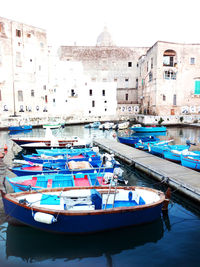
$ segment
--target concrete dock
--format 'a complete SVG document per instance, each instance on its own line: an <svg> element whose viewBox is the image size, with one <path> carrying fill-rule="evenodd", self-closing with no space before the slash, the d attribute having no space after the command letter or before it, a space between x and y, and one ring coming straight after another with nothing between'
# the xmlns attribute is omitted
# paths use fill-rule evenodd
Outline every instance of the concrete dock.
<svg viewBox="0 0 200 267"><path fill-rule="evenodd" d="M93 141L94 145L95 145L106 151L115 155L115 156L129 164L132 164L134 167L160 181L167 184L171 187L175 189L180 193L186 196L199 204L200 202L200 173L198 172L158 157L151 154L120 143L114 140L104 139L96 139Z"/></svg>

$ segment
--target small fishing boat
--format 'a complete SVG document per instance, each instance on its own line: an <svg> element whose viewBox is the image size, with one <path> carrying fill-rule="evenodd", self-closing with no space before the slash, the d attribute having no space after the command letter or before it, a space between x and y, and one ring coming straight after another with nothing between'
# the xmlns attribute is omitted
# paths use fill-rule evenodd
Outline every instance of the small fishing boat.
<svg viewBox="0 0 200 267"><path fill-rule="evenodd" d="M198 171L200 171L200 150L198 155L181 155L181 165L188 168ZM197 152L196 150L195 154Z"/></svg>
<svg viewBox="0 0 200 267"><path fill-rule="evenodd" d="M86 126L83 127L88 128L100 128L98 127L102 124L98 121L95 122L84 125Z"/></svg>
<svg viewBox="0 0 200 267"><path fill-rule="evenodd" d="M141 142L147 142L158 141L161 140L153 135L151 136L146 136L142 137L144 136L139 137L131 136L118 136L118 138L119 142L125 144L133 146L135 146L136 143Z"/></svg>
<svg viewBox="0 0 200 267"><path fill-rule="evenodd" d="M180 146L174 149L170 149L165 151L163 151L163 157L167 160L177 163L180 163L181 161L181 155L195 157L196 155L196 157L200 156L200 151L191 151L187 150L190 148L184 148L184 145L181 146L183 146L182 150Z"/></svg>
<svg viewBox="0 0 200 267"><path fill-rule="evenodd" d="M47 129L45 128L55 129L64 128L65 124L63 123L51 123L43 125L43 128Z"/></svg>
<svg viewBox="0 0 200 267"><path fill-rule="evenodd" d="M15 132L16 131L21 131L32 130L32 125L22 125L18 126L12 126L8 127L8 130L11 131Z"/></svg>
<svg viewBox="0 0 200 267"><path fill-rule="evenodd" d="M85 161L75 161L73 160L65 163L65 165L59 163L53 164L54 163L35 164L30 162L29 164L23 164L20 166L10 168L11 171L18 176L32 175L45 174L54 174L52 173L68 174L81 172L88 173L109 172L113 172L116 167L119 167L120 164L112 157L105 157L101 160Z"/></svg>
<svg viewBox="0 0 200 267"><path fill-rule="evenodd" d="M100 130L111 130L114 125L115 124L111 122L108 122L101 124L99 127Z"/></svg>
<svg viewBox="0 0 200 267"><path fill-rule="evenodd" d="M12 187L14 191L14 192L18 192L32 190L39 190L45 188L67 187L80 186L93 186L106 185L109 181L109 179L112 179L113 173L89 173L91 174L85 173L76 173L74 174L53 174L43 175L45 174L35 176L33 175L23 176L19 176L12 178L6 177L6 179Z"/></svg>
<svg viewBox="0 0 200 267"><path fill-rule="evenodd" d="M125 121L127 122L118 123L114 125L113 125L112 129L116 130L120 130L127 129L128 128L130 123L128 122L130 121Z"/></svg>
<svg viewBox="0 0 200 267"><path fill-rule="evenodd" d="M77 155L72 155L72 156L68 154L64 155L49 156L44 154L40 155L38 154L26 155L22 154L23 159L28 162L37 163L39 164L50 163L56 164L57 163L65 165L67 161L68 162L73 160L76 161L88 161L99 160L101 159L100 155L98 155L92 154L90 157L90 154L87 154L81 153Z"/></svg>
<svg viewBox="0 0 200 267"><path fill-rule="evenodd" d="M11 138L12 141L21 146L27 144L26 148L30 148L43 147L44 145L44 148L59 147L65 147L68 145L75 146L76 144L85 145L86 145L86 142L78 137L79 136L76 136L61 138L58 137L53 135L52 131L50 128L46 128L45 136L43 137L24 136L12 137ZM31 142L31 145L27 145L30 144Z"/></svg>
<svg viewBox="0 0 200 267"><path fill-rule="evenodd" d="M152 222L160 218L163 206L166 201L164 193L155 189L140 187L135 187L113 186L90 187L69 187L48 189L44 189L37 191L30 191L6 194L2 189L1 192L5 214L9 221L15 222L46 231L64 234L85 234L111 230L130 226L143 224Z"/></svg>
<svg viewBox="0 0 200 267"><path fill-rule="evenodd" d="M54 148L50 149L36 149L36 152L40 155L56 156L61 155L68 155L73 156L83 154L89 155L90 156L95 155L99 153L99 149L98 147L84 148L75 148L73 147L69 149L65 148L58 149Z"/></svg>
<svg viewBox="0 0 200 267"><path fill-rule="evenodd" d="M130 129L136 132L143 132L141 133L150 132L152 133L157 132L166 132L166 130L167 130L165 126L148 126L142 127L142 126L140 127L130 127Z"/></svg>

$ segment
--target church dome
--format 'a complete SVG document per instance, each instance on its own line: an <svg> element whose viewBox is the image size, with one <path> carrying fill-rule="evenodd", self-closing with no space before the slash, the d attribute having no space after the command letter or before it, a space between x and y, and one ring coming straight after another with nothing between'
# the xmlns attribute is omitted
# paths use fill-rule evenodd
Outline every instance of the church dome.
<svg viewBox="0 0 200 267"><path fill-rule="evenodd" d="M110 34L107 29L107 27L104 27L104 31L98 36L96 46L112 46L114 45Z"/></svg>

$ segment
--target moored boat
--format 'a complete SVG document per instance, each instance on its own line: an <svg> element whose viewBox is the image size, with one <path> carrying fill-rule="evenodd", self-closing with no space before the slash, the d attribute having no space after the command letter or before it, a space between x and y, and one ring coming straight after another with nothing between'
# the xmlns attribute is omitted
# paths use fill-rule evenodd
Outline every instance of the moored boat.
<svg viewBox="0 0 200 267"><path fill-rule="evenodd" d="M38 190L40 191L23 192L7 194L1 190L4 208L7 217L20 223L46 231L65 234L85 234L95 232L99 232L148 223L155 221L160 217L163 205L165 201L165 196L163 192L153 189L141 187L124 187L116 186L112 188L107 186L80 188L70 187Z"/></svg>
<svg viewBox="0 0 200 267"><path fill-rule="evenodd" d="M13 130L13 132L17 131L21 131L32 130L32 125L20 125L18 126L12 126L8 127L8 130L12 132Z"/></svg>
<svg viewBox="0 0 200 267"><path fill-rule="evenodd" d="M200 152L199 150L199 154L198 156L192 155L181 155L181 165L188 168L198 171L200 171Z"/></svg>
<svg viewBox="0 0 200 267"><path fill-rule="evenodd" d="M94 186L105 185L109 182L108 179L108 175L111 179L114 174L112 173L89 173L91 174L85 173L76 173L74 174L53 174L43 175L45 174L35 176L35 175L22 176L18 176L13 178L6 177L6 179L9 183L15 192L27 191L34 190L38 190L46 188L66 187L83 186Z"/></svg>
<svg viewBox="0 0 200 267"><path fill-rule="evenodd" d="M181 155L188 156L198 156L196 157L200 156L200 151L189 151L189 146L188 148L184 148L184 144L179 146L177 144L177 148L173 149L170 149L163 151L163 157L168 160L176 163L180 163L181 161ZM182 150L181 148L183 146Z"/></svg>
<svg viewBox="0 0 200 267"><path fill-rule="evenodd" d="M119 142L125 144L135 146L136 143L141 142L146 142L159 141L160 139L152 135L153 136L146 136L142 137L144 136L139 137L131 136L118 136L118 138Z"/></svg>
<svg viewBox="0 0 200 267"><path fill-rule="evenodd" d="M166 132L167 128L164 126L147 126L143 127L130 127L130 129L136 132L153 132L151 133L156 132Z"/></svg>

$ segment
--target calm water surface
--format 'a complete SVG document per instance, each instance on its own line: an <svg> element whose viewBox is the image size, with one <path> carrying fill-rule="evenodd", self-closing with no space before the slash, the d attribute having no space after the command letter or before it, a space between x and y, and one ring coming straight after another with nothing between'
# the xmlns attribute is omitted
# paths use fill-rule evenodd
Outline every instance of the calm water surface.
<svg viewBox="0 0 200 267"><path fill-rule="evenodd" d="M66 236L47 233L27 227L19 227L8 225L1 203L0 208L0 267L17 266L55 266L59 267L70 266L105 266L109 267L114 266L118 267L125 266L200 266L200 209L176 194L174 189L169 207L168 216L163 216L158 220L151 224L98 234L94 234L85 236ZM4 159L0 161L0 182L5 175L11 177L15 176L6 168L11 165L13 157L19 156L20 148L11 141L8 132L0 131L0 147L2 151L4 144L8 145L8 151ZM161 139L174 139L174 143L179 144L185 144L186 139L199 144L194 148L199 150L200 136L200 129L184 128L168 128L167 136L160 136ZM63 129L62 135L70 136L75 135L90 141L94 138L103 138L117 139L113 135L115 131L108 131L92 130L86 129L82 126L70 126ZM146 186L159 189L165 191L166 187L135 170L130 166L122 164L124 174L128 180L130 185L135 185ZM25 135L44 136L44 129L35 129ZM61 135L61 133L54 130L55 134Z"/></svg>

